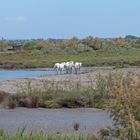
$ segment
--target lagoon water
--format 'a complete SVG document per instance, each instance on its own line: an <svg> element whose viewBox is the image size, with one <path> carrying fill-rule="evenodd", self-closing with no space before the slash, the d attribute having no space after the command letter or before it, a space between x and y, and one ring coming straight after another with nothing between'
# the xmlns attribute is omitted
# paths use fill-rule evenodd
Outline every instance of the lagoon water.
<svg viewBox="0 0 140 140"><path fill-rule="evenodd" d="M58 72L51 70L45 70L47 71L43 70L0 70L0 80L12 80L22 78L29 78L40 77L50 75L56 74Z"/></svg>
<svg viewBox="0 0 140 140"><path fill-rule="evenodd" d="M108 113L104 111L94 111L94 109L81 109L45 109L41 108L35 109L19 108L13 109L15 110L0 109L0 129L2 129L8 132L15 132L20 128L26 127L27 132L32 132L38 130L44 130L44 132L54 132L52 133L58 132L65 133L74 132L73 125L76 123L80 124L80 132L92 132L99 129L107 127L111 127L113 126L113 122Z"/></svg>

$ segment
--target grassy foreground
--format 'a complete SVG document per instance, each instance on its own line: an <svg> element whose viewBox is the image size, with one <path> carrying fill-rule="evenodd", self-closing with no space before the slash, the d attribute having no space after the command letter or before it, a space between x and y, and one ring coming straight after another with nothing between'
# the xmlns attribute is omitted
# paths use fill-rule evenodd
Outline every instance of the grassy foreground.
<svg viewBox="0 0 140 140"><path fill-rule="evenodd" d="M81 107L83 104L85 108L90 106L87 105L94 105L90 107L105 108L108 109L114 122L115 128L107 128L100 131L101 135L102 136L98 138L88 135L77 136L73 135L69 136L55 135L51 136L45 135L41 133L33 135L34 134L28 135L22 133L15 135L10 135L0 132L0 140L24 140L28 139L35 140L64 140L104 140L112 140L116 139L129 140L139 140L140 138L140 80L140 71L133 73L129 73L126 77L118 73L114 73L104 76L98 75L97 79L96 88L90 87L84 88L80 85L76 84L75 86L71 85L67 90L59 88L59 86L55 85L53 87L48 85L45 90L45 93L31 88L30 83L27 84L27 89L21 90L20 94L15 95L11 97L5 94L0 93L0 102L6 98L6 95L9 101L7 105L11 108L14 108L16 104L21 105L28 107L41 107L38 105L44 105L48 108L67 107Z"/></svg>
<svg viewBox="0 0 140 140"><path fill-rule="evenodd" d="M86 135L47 135L43 133L34 134L30 134L18 133L14 135L10 135L5 133L2 133L0 136L0 140L94 140L94 137L89 135L90 136Z"/></svg>
<svg viewBox="0 0 140 140"><path fill-rule="evenodd" d="M104 128L95 133L94 131L94 133L84 134L80 134L75 128L75 132L74 133L66 134L62 134L58 133L54 134L48 134L43 131L39 131L35 133L34 132L28 133L25 132L25 128L24 128L20 130L19 130L14 134L10 134L3 131L5 130L0 130L0 140L114 140L111 138L115 138L114 137L110 137L109 134L109 130L106 128Z"/></svg>
<svg viewBox="0 0 140 140"><path fill-rule="evenodd" d="M134 49L134 50L118 52L100 51L96 51L93 53L88 52L76 54L75 55L69 54L63 54L59 55L53 54L54 55L49 54L45 55L34 54L31 52L21 52L13 54L5 55L0 55L0 67L3 68L29 68L48 67L53 67L54 63L59 62L63 62L72 60L75 61L81 61L83 64L83 66L112 66L121 67L132 66L136 65L139 66L140 62L140 49Z"/></svg>

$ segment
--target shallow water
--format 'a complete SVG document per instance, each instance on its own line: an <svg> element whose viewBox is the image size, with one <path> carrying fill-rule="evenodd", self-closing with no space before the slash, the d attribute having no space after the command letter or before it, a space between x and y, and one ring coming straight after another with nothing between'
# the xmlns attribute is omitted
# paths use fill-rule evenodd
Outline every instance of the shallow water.
<svg viewBox="0 0 140 140"><path fill-rule="evenodd" d="M0 80L12 80L16 79L29 78L41 77L51 75L59 74L63 74L67 73L65 71L61 72L59 70L58 74L57 71L53 70L43 70L32 69L28 70L0 70ZM85 73L86 71L82 69L80 72L81 73Z"/></svg>
<svg viewBox="0 0 140 140"><path fill-rule="evenodd" d="M12 80L22 78L31 78L44 76L56 74L56 71L50 70L45 70L47 71L43 70L0 70L0 80Z"/></svg>
<svg viewBox="0 0 140 140"><path fill-rule="evenodd" d="M6 131L11 132L15 132L20 128L26 126L26 129L28 132L42 129L46 132L54 133L58 132L65 133L70 132L74 132L73 124L78 123L80 124L80 132L92 132L98 129L109 126L112 126L112 121L109 116L105 111L97 111L90 109L40 109L30 109L22 108L18 108L13 110L0 109L0 129L4 129Z"/></svg>

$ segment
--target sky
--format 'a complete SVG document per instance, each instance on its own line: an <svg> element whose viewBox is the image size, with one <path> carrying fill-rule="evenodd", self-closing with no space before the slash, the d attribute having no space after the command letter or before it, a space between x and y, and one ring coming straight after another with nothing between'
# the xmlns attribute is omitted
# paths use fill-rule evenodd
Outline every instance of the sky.
<svg viewBox="0 0 140 140"><path fill-rule="evenodd" d="M53 38L70 38L74 36L81 38L83 38L90 35L95 37L106 38L118 37L127 35L131 34L132 35L140 36L140 0L0 0L0 38L11 39L20 39Z"/></svg>

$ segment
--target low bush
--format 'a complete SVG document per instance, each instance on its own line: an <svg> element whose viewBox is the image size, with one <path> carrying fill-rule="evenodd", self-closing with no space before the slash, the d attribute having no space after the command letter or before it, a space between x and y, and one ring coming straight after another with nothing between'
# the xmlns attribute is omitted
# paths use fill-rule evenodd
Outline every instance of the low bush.
<svg viewBox="0 0 140 140"><path fill-rule="evenodd" d="M50 101L46 101L45 103L45 107L48 108L54 108L52 109L56 108L60 108L60 106L56 101L52 100Z"/></svg>
<svg viewBox="0 0 140 140"><path fill-rule="evenodd" d="M30 43L26 43L24 46L24 49L27 50L33 50L37 48L37 47L36 43L32 42L28 42Z"/></svg>

